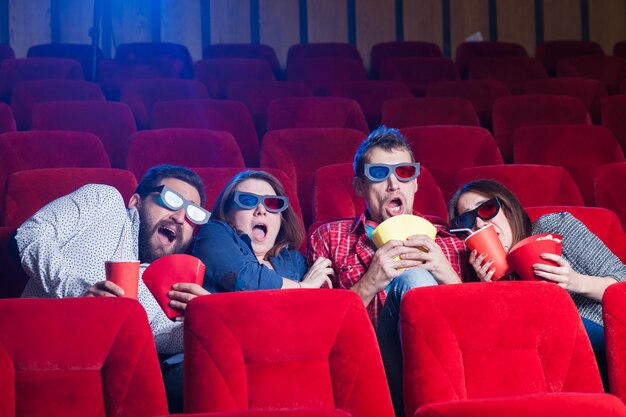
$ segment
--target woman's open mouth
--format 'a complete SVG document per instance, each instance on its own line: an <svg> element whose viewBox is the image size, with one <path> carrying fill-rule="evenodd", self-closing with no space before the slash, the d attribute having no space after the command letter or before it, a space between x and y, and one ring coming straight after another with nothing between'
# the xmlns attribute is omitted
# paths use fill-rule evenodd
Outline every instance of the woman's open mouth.
<svg viewBox="0 0 626 417"><path fill-rule="evenodd" d="M251 233L253 238L260 241L264 240L267 235L267 231L268 231L267 225L263 224L257 224L253 226Z"/></svg>

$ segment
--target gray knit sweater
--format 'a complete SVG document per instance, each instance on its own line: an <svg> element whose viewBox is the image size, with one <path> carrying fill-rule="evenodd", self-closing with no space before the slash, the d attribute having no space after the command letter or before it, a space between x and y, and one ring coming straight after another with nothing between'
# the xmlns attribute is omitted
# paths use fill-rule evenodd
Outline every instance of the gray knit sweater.
<svg viewBox="0 0 626 417"><path fill-rule="evenodd" d="M551 233L558 234L563 237L562 250L562 255L569 263L573 270L581 274L600 277L611 277L619 281L626 281L626 267L617 256L612 253L597 236L592 233L585 225L569 213L563 212L541 216L533 225L532 234ZM602 316L602 307L600 303L579 294L571 293L572 297L582 317L603 325Z"/></svg>

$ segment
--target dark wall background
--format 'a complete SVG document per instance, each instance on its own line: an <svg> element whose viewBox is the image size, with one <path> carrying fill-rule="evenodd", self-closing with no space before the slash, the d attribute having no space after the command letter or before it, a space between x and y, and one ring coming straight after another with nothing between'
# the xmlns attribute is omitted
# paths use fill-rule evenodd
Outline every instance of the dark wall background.
<svg viewBox="0 0 626 417"><path fill-rule="evenodd" d="M422 40L436 42L453 57L456 46L471 34L480 31L484 39L522 43L533 55L535 43L542 40L587 39L599 42L609 54L615 42L626 39L626 0L99 0L101 4L103 46L106 54L113 54L116 43L159 40L186 44L195 59L200 59L203 46L210 43L243 42L260 42L273 46L283 64L289 47L294 43L334 41L355 43L368 64L370 47L375 43L392 40ZM94 0L0 0L0 42L10 42L19 57L25 56L28 46L48 42L90 43L89 30L92 26Z"/></svg>

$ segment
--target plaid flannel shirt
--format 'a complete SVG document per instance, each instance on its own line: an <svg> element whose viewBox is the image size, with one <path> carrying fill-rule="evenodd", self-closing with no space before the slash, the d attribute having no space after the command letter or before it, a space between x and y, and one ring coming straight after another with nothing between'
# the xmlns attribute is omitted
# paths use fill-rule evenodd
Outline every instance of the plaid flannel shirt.
<svg viewBox="0 0 626 417"><path fill-rule="evenodd" d="M349 289L360 280L366 271L373 258L375 251L365 229L365 213L356 219L340 220L324 224L314 231L310 238L307 252L309 265L313 263L320 256L330 259L335 273L332 278L333 288ZM462 240L446 231L442 225L436 225L438 231L435 241L441 248L446 257L457 274L464 279L468 271L467 250ZM386 298L386 291L380 291L373 299L367 307L368 314L374 326L378 323L379 315ZM418 213L413 212L418 216L422 216Z"/></svg>

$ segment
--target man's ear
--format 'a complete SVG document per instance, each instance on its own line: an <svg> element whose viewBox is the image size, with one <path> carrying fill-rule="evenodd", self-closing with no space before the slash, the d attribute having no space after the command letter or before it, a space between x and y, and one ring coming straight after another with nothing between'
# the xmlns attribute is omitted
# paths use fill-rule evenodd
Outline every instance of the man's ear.
<svg viewBox="0 0 626 417"><path fill-rule="evenodd" d="M141 198L139 194L136 193L131 196L131 197L128 204L128 208L131 208L138 209L138 207L141 201Z"/></svg>
<svg viewBox="0 0 626 417"><path fill-rule="evenodd" d="M363 184L363 180L361 177L355 176L353 179L352 183L356 193L359 197L363 197L364 193Z"/></svg>

